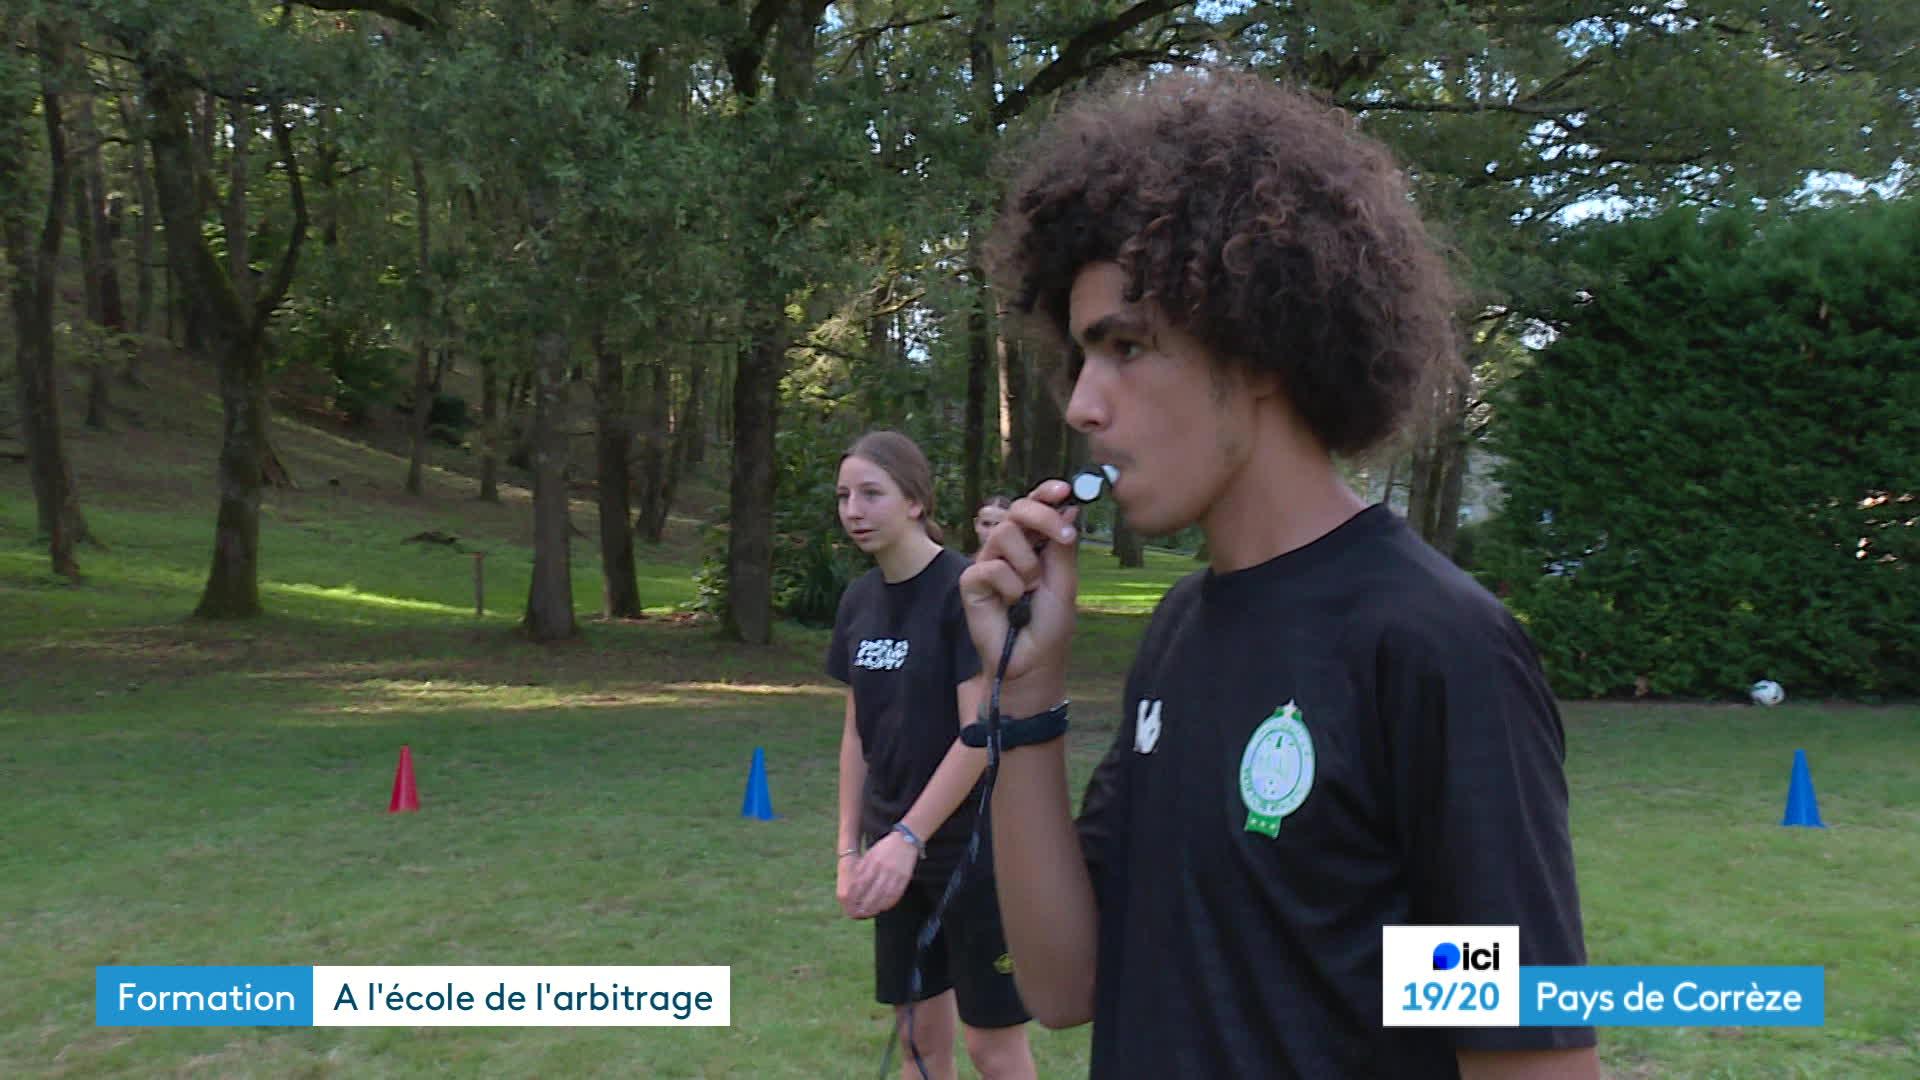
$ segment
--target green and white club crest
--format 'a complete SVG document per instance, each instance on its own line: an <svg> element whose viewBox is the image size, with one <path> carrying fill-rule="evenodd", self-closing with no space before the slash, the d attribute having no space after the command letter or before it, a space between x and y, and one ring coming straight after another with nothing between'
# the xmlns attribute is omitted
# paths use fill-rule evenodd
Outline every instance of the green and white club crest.
<svg viewBox="0 0 1920 1080"><path fill-rule="evenodd" d="M1276 838L1283 818L1295 811L1306 799L1314 782L1315 754L1312 738L1295 703L1290 701L1273 712L1253 733L1245 746L1240 769L1240 795L1249 812L1244 829Z"/></svg>

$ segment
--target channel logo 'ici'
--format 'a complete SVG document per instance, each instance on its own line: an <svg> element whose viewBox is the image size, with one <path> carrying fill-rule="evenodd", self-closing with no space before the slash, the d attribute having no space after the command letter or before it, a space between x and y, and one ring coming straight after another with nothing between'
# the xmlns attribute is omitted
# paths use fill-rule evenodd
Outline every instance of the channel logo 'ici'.
<svg viewBox="0 0 1920 1080"><path fill-rule="evenodd" d="M1444 942L1435 947L1432 956L1432 970L1445 971L1460 969L1470 971L1496 971L1500 969L1499 943L1495 943L1489 948L1476 948L1466 941L1458 945Z"/></svg>

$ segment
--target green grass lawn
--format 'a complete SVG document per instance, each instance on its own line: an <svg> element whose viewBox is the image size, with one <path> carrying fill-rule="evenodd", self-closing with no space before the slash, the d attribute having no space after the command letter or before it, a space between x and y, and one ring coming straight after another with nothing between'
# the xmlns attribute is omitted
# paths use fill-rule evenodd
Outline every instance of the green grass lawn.
<svg viewBox="0 0 1920 1080"><path fill-rule="evenodd" d="M870 1001L870 931L839 917L832 897L836 755L842 692L819 674L827 632L782 625L769 648L726 648L706 625L670 618L611 623L584 616L581 642L536 649L513 634L530 564L512 508L477 507L448 490L421 504L359 498L322 485L270 496L263 539L267 619L211 626L186 621L204 574L213 504L201 480L170 490L160 478L87 506L108 550L81 549L88 582L75 588L47 576L20 469L0 478L0 1076L246 1076L587 1075L807 1077L873 1075L883 1043L884 1011ZM1595 964L1816 964L1828 970L1825 1028L1605 1028L1602 1061L1614 1077L1909 1077L1920 1074L1920 800L1920 708L1566 705L1575 835L1591 957ZM112 1029L93 1026L93 970L101 964L480 965L731 965L732 1026L718 1029ZM1123 572L1089 549L1073 695L1084 703L1071 736L1077 787L1110 738L1121 676L1154 598L1193 561L1155 552L1146 571ZM692 599L689 546L642 554L642 596L656 615ZM1808 750L1828 830L1778 827L1794 749ZM1085 1075L1087 1031L1034 1032L1043 1077ZM406 536L445 527L488 555L488 615L473 616L471 558ZM743 820L739 803L753 748L767 749L776 822ZM399 746L413 750L425 808L413 816L384 813ZM584 614L598 603L597 551L584 541L575 547L576 602Z"/></svg>

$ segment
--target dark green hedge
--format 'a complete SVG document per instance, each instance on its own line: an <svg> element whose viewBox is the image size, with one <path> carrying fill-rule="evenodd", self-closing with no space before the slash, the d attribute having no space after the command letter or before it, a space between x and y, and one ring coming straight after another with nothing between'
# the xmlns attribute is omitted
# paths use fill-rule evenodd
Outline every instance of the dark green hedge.
<svg viewBox="0 0 1920 1080"><path fill-rule="evenodd" d="M1591 697L1632 693L1711 698L1740 694L1756 678L1778 679L1792 696L1909 697L1920 693L1920 244L1920 203L1909 200L1764 219L1736 212L1701 221L1689 214L1597 228L1573 242L1572 261L1588 284L1548 317L1559 336L1498 394L1493 444L1507 501L1476 552L1476 571L1529 626L1560 694Z"/></svg>

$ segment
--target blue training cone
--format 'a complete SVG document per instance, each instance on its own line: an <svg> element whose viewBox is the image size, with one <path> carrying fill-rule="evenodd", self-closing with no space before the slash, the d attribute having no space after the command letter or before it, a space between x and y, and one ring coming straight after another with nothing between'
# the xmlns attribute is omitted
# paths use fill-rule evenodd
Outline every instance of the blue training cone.
<svg viewBox="0 0 1920 1080"><path fill-rule="evenodd" d="M1823 828L1805 751L1800 748L1795 753L1785 812L1782 825Z"/></svg>
<svg viewBox="0 0 1920 1080"><path fill-rule="evenodd" d="M756 747L753 753L751 767L741 811L742 816L765 821L774 819L775 815L772 808L766 770L764 748Z"/></svg>

